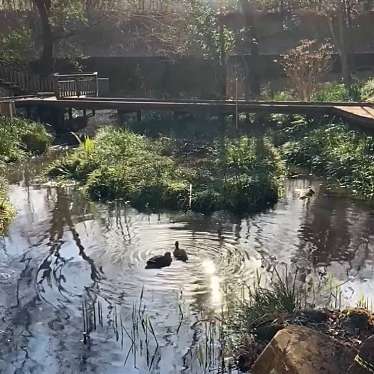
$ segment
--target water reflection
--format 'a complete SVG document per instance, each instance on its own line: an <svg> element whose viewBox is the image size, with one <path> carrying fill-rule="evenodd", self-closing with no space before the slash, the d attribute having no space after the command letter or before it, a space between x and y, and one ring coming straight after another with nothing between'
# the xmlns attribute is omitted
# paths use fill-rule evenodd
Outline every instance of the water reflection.
<svg viewBox="0 0 374 374"><path fill-rule="evenodd" d="M243 282L252 282L258 270L264 271L264 260L296 264L311 273L332 273L343 285L344 295L351 301L358 300L362 291L373 296L374 287L372 230L374 219L372 208L332 194L324 190L319 181L301 179L290 181L287 185L285 196L274 209L241 220L221 212L208 217L191 213L147 214L138 212L122 202L105 205L90 203L78 189L29 186L23 177L19 183L15 177L9 193L18 213L7 237L0 242L0 269L9 269L8 276L1 277L0 299L5 313L0 328L5 333L0 335L0 371L6 373L16 372L65 373L75 372L106 373L132 372L173 373L202 373L202 366L193 360L191 350L203 333L191 328L201 316L219 311L224 300L222 290L228 285L239 290ZM159 270L144 270L145 262L149 257L172 249L176 239L188 251L189 263L174 261L170 267ZM90 344L83 344L82 305L86 305L91 333ZM300 200L296 191L311 184L317 193L310 201ZM150 321L156 338L151 341L149 331L144 321ZM136 323L139 332L131 332ZM100 312L104 321L98 324ZM132 346L137 342L135 355Z"/></svg>

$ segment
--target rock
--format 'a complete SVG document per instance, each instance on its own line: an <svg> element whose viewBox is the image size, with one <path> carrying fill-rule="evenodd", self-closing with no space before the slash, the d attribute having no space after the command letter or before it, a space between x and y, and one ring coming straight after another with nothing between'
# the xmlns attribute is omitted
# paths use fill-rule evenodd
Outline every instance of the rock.
<svg viewBox="0 0 374 374"><path fill-rule="evenodd" d="M258 340L268 342L275 336L277 332L281 330L285 326L282 324L270 324L262 326L256 328L255 330L255 334Z"/></svg>
<svg viewBox="0 0 374 374"><path fill-rule="evenodd" d="M355 308L357 309L350 309L343 311L340 317L341 323L343 327L351 333L355 333L356 331L360 332L368 330L372 322L370 313L365 309Z"/></svg>
<svg viewBox="0 0 374 374"><path fill-rule="evenodd" d="M359 352L355 358L354 362L350 368L347 374L369 374L374 373L374 335L373 335L365 341L362 345Z"/></svg>
<svg viewBox="0 0 374 374"><path fill-rule="evenodd" d="M265 346L257 342L252 335L248 335L243 337L240 345L236 353L236 360L237 366L241 372L247 372L251 367L255 361L258 356L262 351Z"/></svg>
<svg viewBox="0 0 374 374"><path fill-rule="evenodd" d="M257 374L337 374L345 373L352 363L356 352L328 336L306 327L298 326L290 326L278 332L272 340L257 359L250 373Z"/></svg>
<svg viewBox="0 0 374 374"><path fill-rule="evenodd" d="M325 311L321 310L316 310L310 309L312 310L306 310L302 311L302 315L307 319L307 321L315 323L322 323L328 321L329 317L329 313Z"/></svg>

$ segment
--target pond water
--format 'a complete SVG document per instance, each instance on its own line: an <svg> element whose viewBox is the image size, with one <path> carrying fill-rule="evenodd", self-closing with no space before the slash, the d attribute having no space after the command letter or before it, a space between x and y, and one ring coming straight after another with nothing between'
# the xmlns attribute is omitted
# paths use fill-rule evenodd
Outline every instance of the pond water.
<svg viewBox="0 0 374 374"><path fill-rule="evenodd" d="M295 263L319 277L331 273L341 286L343 300L354 303L364 296L374 295L374 210L369 206L325 190L318 180L302 178L287 181L285 195L273 209L241 220L221 212L208 216L188 213L143 214L120 202L106 205L91 202L75 187L56 187L30 182L40 167L39 163L31 162L10 172L10 198L18 213L6 236L0 240L0 373L161 373L218 373L218 347L210 337L217 333L215 326L204 321L221 310L224 286L239 287L245 281L253 281L258 270L263 271L263 258L288 263ZM176 240L188 251L189 263L173 261L170 267L159 270L144 270L147 258L172 249ZM299 199L298 189L306 188L310 183L317 192L309 201ZM91 331L89 339L82 334L86 329Z"/></svg>

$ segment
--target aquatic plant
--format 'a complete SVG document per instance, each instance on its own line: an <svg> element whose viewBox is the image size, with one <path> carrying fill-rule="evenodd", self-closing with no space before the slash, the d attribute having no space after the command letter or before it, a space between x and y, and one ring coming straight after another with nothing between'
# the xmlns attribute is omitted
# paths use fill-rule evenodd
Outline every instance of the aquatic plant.
<svg viewBox="0 0 374 374"><path fill-rule="evenodd" d="M252 284L247 284L243 286L242 298L239 298L237 293L226 294L231 306L228 310L229 318L229 325L232 330L239 334L253 332L258 327L269 321L271 322L276 319L282 314L291 314L300 309L304 306L305 294L305 290L297 284L297 271L292 273L286 268L283 275L275 268L269 285L265 285L261 276L258 272Z"/></svg>
<svg viewBox="0 0 374 374"><path fill-rule="evenodd" d="M5 167L5 163L19 160L33 154L40 154L46 151L52 140L52 136L46 131L45 127L41 124L18 118L9 118L0 116L0 171ZM0 177L0 235L4 231L14 215L14 211L6 196L6 183L5 179Z"/></svg>
<svg viewBox="0 0 374 374"><path fill-rule="evenodd" d="M192 206L201 211L208 212L221 209L225 209L240 213L257 211L263 209L277 201L281 184L279 179L283 173L283 166L276 150L268 141L261 138L243 136L237 139L225 139L223 144L216 143L213 149L213 156L199 170L194 194L192 202Z"/></svg>
<svg viewBox="0 0 374 374"><path fill-rule="evenodd" d="M184 177L182 171L171 158L160 154L160 145L152 142L141 136L125 130L118 130L111 128L107 128L100 131L95 139L85 139L75 152L54 163L49 170L49 176L62 176L84 182L89 195L94 199L109 200L120 198L131 201L133 205L141 208L150 207L154 208L183 207L187 198L188 182Z"/></svg>
<svg viewBox="0 0 374 374"><path fill-rule="evenodd" d="M257 211L267 207L277 201L282 171L281 161L275 149L269 142L262 139L243 136L237 139L226 138L214 142L202 152L198 148L196 156L193 151L184 157L180 143L166 138L150 139L126 130L106 128L100 131L95 138L82 142L75 152L54 163L49 170L49 176L71 178L83 182L90 196L96 199L109 200L120 198L130 201L135 207L161 209L169 208L174 209L189 208L206 213L226 209L239 213Z"/></svg>
<svg viewBox="0 0 374 374"><path fill-rule="evenodd" d="M11 119L6 117L0 117L0 161L9 162L16 161L25 157L29 154L40 154L45 152L52 141L52 136L47 132L45 127L41 124L19 118L15 118Z"/></svg>
<svg viewBox="0 0 374 374"><path fill-rule="evenodd" d="M305 282L304 274L306 269L289 267L273 263L265 280L257 273L252 284L243 284L241 289L230 289L225 292L226 302L226 310L221 319L225 330L226 344L230 344L237 360L238 367L243 371L247 372L265 347L279 331L289 325L306 326L356 347L360 343L360 339L365 338L373 328L372 315L368 307L369 302L365 297L358 302L358 308L349 308L342 310L342 283L337 283L332 277L320 278L312 276ZM356 331L359 326L363 327L361 331ZM360 336L357 341L357 333Z"/></svg>

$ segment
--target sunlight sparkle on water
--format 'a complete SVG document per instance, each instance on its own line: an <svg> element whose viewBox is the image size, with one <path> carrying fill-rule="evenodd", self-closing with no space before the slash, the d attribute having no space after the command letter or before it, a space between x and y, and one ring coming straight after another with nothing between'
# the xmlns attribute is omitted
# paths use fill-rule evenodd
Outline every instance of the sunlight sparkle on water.
<svg viewBox="0 0 374 374"><path fill-rule="evenodd" d="M204 271L209 277L209 282L211 294L211 300L212 306L216 307L220 306L222 302L221 281L220 277L216 274L216 267L214 263L211 259L205 259L202 263Z"/></svg>

